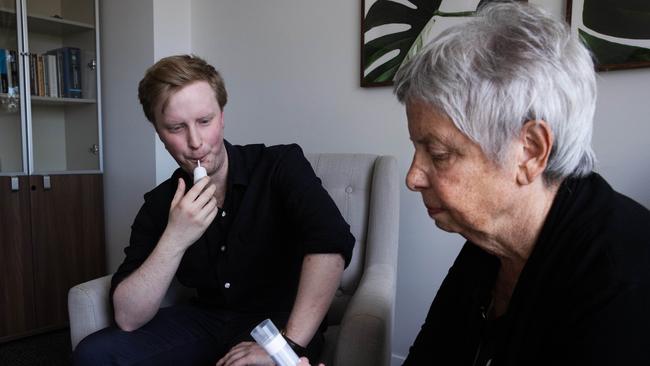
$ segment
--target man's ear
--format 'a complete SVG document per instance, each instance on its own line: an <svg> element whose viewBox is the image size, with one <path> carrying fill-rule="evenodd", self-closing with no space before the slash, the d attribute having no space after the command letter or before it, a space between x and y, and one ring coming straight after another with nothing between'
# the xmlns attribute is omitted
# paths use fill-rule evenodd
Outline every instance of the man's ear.
<svg viewBox="0 0 650 366"><path fill-rule="evenodd" d="M535 181L545 170L553 146L554 138L553 133L548 123L543 120L530 120L523 124L520 135L520 141L522 150L519 156L517 178L518 184L529 184Z"/></svg>

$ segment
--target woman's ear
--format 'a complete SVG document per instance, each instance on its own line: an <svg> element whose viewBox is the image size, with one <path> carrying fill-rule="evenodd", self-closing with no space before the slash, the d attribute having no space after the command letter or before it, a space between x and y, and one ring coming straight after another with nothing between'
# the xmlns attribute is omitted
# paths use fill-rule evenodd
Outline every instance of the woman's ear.
<svg viewBox="0 0 650 366"><path fill-rule="evenodd" d="M554 139L553 133L548 123L543 120L530 120L523 124L520 135L520 141L522 149L521 153L519 157L517 179L519 184L529 184L536 180L543 173L546 168L553 145Z"/></svg>

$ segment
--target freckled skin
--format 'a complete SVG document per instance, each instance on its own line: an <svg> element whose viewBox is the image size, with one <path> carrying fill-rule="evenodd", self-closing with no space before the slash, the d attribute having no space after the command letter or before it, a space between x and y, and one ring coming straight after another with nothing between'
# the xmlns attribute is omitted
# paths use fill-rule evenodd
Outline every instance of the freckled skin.
<svg viewBox="0 0 650 366"><path fill-rule="evenodd" d="M223 120L223 113L219 107L214 91L206 81L199 81L187 85L169 97L166 106L158 106L155 110L156 129L167 150L183 170L192 175L194 169L197 165L197 160L201 158L201 164L206 170L208 175L212 177L223 166L227 156L223 142L224 125Z"/></svg>
<svg viewBox="0 0 650 366"><path fill-rule="evenodd" d="M430 217L434 219L437 226L445 231L459 233L469 240L480 242L498 233L509 221L516 202L516 164L507 163L500 167L486 156L478 145L456 128L451 120L425 103L416 101L407 104L408 129L415 148L413 160L406 177L406 183L410 190L420 192Z"/></svg>

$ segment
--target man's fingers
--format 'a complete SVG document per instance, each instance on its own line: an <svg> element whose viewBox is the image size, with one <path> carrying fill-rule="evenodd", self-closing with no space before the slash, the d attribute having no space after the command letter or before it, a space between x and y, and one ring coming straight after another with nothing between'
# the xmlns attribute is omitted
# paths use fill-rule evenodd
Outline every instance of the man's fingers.
<svg viewBox="0 0 650 366"><path fill-rule="evenodd" d="M231 349L222 359L218 361L217 366L232 366L255 365L273 365L272 361L266 352L254 342L241 342Z"/></svg>
<svg viewBox="0 0 650 366"><path fill-rule="evenodd" d="M216 186L214 184L210 184L209 186L202 191L201 191L197 197L193 199L195 204L199 206L200 207L204 207L211 198L214 197L214 194L216 190ZM188 195L189 197L189 193L188 191Z"/></svg>
<svg viewBox="0 0 650 366"><path fill-rule="evenodd" d="M237 346L233 348L217 363L217 366L227 366L231 365L238 360L246 356L246 350L240 347Z"/></svg>
<svg viewBox="0 0 650 366"><path fill-rule="evenodd" d="M185 184L183 179L179 178L176 191L171 203L171 208L175 207L180 201L183 198L185 189Z"/></svg>

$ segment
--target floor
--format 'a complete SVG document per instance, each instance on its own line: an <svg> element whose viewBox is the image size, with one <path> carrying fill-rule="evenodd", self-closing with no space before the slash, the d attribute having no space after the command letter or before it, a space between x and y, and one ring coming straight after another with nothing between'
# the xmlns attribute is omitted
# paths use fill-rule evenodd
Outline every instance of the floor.
<svg viewBox="0 0 650 366"><path fill-rule="evenodd" d="M71 349L69 329L65 329L44 334L29 337L2 344L0 344L0 365L5 366L38 366L42 365L53 366L66 366L71 365Z"/></svg>

